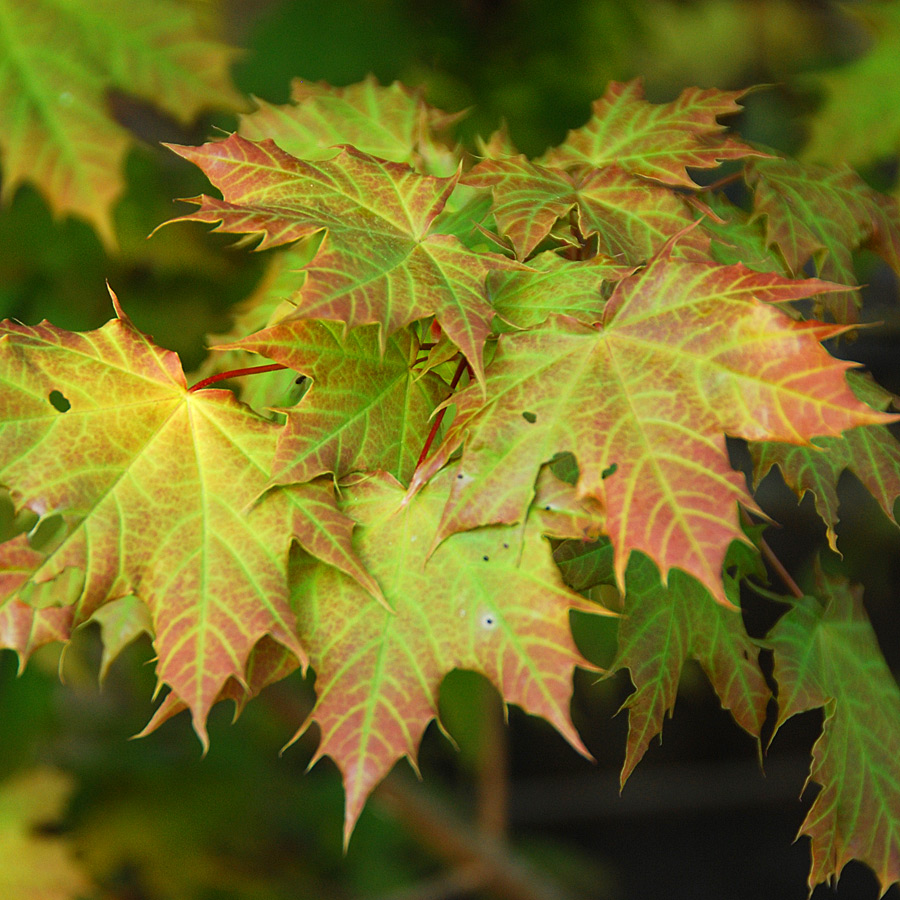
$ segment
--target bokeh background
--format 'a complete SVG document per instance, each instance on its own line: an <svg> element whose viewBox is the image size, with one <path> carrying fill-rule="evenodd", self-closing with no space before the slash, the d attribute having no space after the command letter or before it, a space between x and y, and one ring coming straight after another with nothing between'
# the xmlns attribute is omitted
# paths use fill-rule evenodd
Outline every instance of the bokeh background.
<svg viewBox="0 0 900 900"><path fill-rule="evenodd" d="M313 684L295 676L265 691L233 725L229 708L213 710L210 752L205 759L184 715L144 740L130 741L150 717L154 682L149 641L129 646L98 690L99 640L89 627L66 650L43 648L19 677L13 653L0 653L0 800L0 835L10 796L50 797L35 820L38 835L64 842L94 887L71 897L86 900L261 900L514 898L518 900L800 899L807 895L808 848L805 839L792 843L811 796L799 799L822 716L810 713L784 726L760 765L756 746L721 709L699 668L686 669L676 713L620 795L617 777L625 746L626 714L614 715L632 687L625 674L603 681L583 671L576 676L572 715L597 763L581 759L549 726L511 709L506 723L495 691L470 672L449 675L442 693L442 717L451 740L432 724L421 747L422 784L404 763L374 795L344 856L341 847L342 794L337 770L326 759L304 774L315 747L315 733L278 755L311 707ZM349 85L371 72L383 83L424 84L428 101L445 110L471 109L459 132L470 143L506 122L514 144L536 155L582 124L609 81L642 76L650 100L667 102L689 84L730 89L764 84L733 123L744 138L790 153L849 159L878 189L895 192L900 132L900 18L878 19L887 4L762 0L242 0L198 3L196 7L217 35L242 50L232 71L238 89L274 103L287 101L291 77ZM128 189L114 212L120 251L108 254L88 224L54 219L37 190L22 186L0 213L0 316L82 330L99 326L112 315L104 282L112 284L136 325L196 368L205 356L205 335L229 330L233 306L252 291L267 261L196 225L180 225L146 236L176 211L172 198L197 195L207 186L200 171L159 146L160 141L197 144L236 120L209 116L185 128L146 104L121 96L109 98L118 118L141 139L127 159ZM844 476L839 540L851 578L865 584L867 608L893 671L900 669L897 588L900 583L900 534L849 476ZM864 253L856 261L865 290L864 321L881 323L836 350L864 362L884 386L900 394L899 315L895 277L878 260ZM783 527L770 530L770 543L802 584L825 546L824 531L808 499L800 505L774 474L766 481L762 504ZM865 65L880 107L877 140L809 142L827 116L829 79ZM867 868L851 863L840 881L838 900L876 899L877 883ZM608 636L575 623L584 651L600 663L612 658ZM851 133L873 130L863 109ZM485 866L496 876L493 892L482 889Z"/></svg>

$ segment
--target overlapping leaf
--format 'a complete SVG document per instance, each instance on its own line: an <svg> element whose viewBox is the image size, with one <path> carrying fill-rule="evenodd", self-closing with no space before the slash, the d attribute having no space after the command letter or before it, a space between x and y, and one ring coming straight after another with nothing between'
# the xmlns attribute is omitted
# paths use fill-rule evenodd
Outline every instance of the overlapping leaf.
<svg viewBox="0 0 900 900"><path fill-rule="evenodd" d="M774 652L774 674L779 686L779 726L793 716L823 706L824 712L823 730L814 747L810 780L821 786L799 832L812 840L812 863L809 886L837 878L848 861L858 858L873 868L883 891L900 879L900 775L896 761L900 758L900 691L884 659L862 604L862 590L838 578L820 576L818 590L822 600L809 596L796 600L767 637Z"/></svg>
<svg viewBox="0 0 900 900"><path fill-rule="evenodd" d="M771 695L758 662L758 649L747 635L738 609L729 609L718 603L695 581L677 570L671 573L667 588L661 584L658 573L645 556L632 555L627 571L624 615L619 627L617 656L609 671L628 668L635 690L624 703L629 712L629 736L621 777L623 785L646 751L652 739L662 731L664 715L673 713L682 667L692 657L700 662L724 708L728 709L742 728L755 738L759 738ZM744 556L741 562L742 574L753 565L752 552L742 545L732 544L732 553ZM738 598L736 580L729 578L731 590L727 592L734 603Z"/></svg>
<svg viewBox="0 0 900 900"><path fill-rule="evenodd" d="M587 664L576 649L569 629L569 609L601 611L565 587L541 531L581 536L593 532L591 507L579 504L570 487L549 486L545 506L575 506L568 516L558 509L555 521L541 522L539 514L529 518L523 527L492 528L452 536L428 559L428 539L436 525L447 496L450 473L444 473L404 507L404 488L388 476L373 476L344 489L344 511L361 524L354 533L354 546L367 568L375 575L396 612L391 614L373 602L352 580L310 559L301 565L295 579L299 623L316 673L318 701L307 725L315 721L322 731L317 757L330 756L341 770L346 793L345 837L349 835L369 793L402 756L414 762L424 729L437 714L438 690L443 676L454 668L472 669L490 678L506 701L547 719L581 752L585 752L568 712L574 667Z"/></svg>
<svg viewBox="0 0 900 900"><path fill-rule="evenodd" d="M812 492L817 512L826 524L828 543L837 552L838 495L836 486L843 471L849 470L863 483L890 519L896 523L893 506L900 493L900 444L884 425L872 425L851 430L841 437L815 438L810 447L768 443L749 445L754 467L754 482L757 486L775 464L779 467L787 484L801 499L806 492ZM873 381L854 372L848 372L848 379L857 397L876 409L887 409L893 398Z"/></svg>
<svg viewBox="0 0 900 900"><path fill-rule="evenodd" d="M579 467L578 492L602 502L616 556L615 569L621 586L631 550L643 550L664 574L675 566L694 576L724 603L721 568L729 543L744 536L737 523L737 502L754 508L742 480L729 464L724 434L805 443L815 435L837 435L851 426L893 421L855 399L843 374L853 364L833 359L818 342L840 328L791 320L770 303L801 298L836 287L816 280L792 281L773 274L680 259L667 247L646 268L620 282L606 306L601 324L593 328L561 316L540 330L502 336L488 373L486 402L478 390L467 389L454 398L458 413L440 448L413 477L413 491L441 467L462 444L463 454L436 539L479 525L523 520L539 466L561 452L574 452Z"/></svg>
<svg viewBox="0 0 900 900"><path fill-rule="evenodd" d="M353 326L378 323L386 337L413 321L433 315L466 357L478 377L483 378L482 352L494 313L485 299L484 279L489 271L513 265L500 255L470 252L455 236L431 233L431 227L457 182L457 177L439 178L420 174L404 164L385 162L349 147L334 158L313 163L296 160L268 140L256 144L235 134L226 140L195 148L173 147L178 154L197 164L223 194L223 201L203 195L197 211L174 221L220 222L220 230L263 236L259 247L276 246L327 229L320 250L297 281L296 318L338 320Z"/></svg>
<svg viewBox="0 0 900 900"><path fill-rule="evenodd" d="M248 510L266 485L279 427L254 414L225 391L187 392L176 355L154 346L121 315L97 331L77 335L43 324L33 327L6 322L0 342L0 478L17 502L42 514L61 514L68 528L56 543L36 556L30 581L56 584L66 572L84 573L80 589L56 602L78 602L75 623L86 620L103 603L135 592L152 612L159 676L190 706L197 732L205 740L205 714L227 678L242 679L248 654L261 637L268 633L304 661L288 599L286 568L289 545L295 535L309 551L357 577L378 598L378 587L353 556L350 546L351 522L337 511L328 483L315 483L280 491ZM54 390L63 393L71 408L61 413L48 399ZM27 597L24 584L15 585L8 605ZM18 607L11 628L24 625Z"/></svg>
<svg viewBox="0 0 900 900"><path fill-rule="evenodd" d="M110 209L123 189L122 164L132 137L113 117L106 94L115 89L147 100L187 123L203 108L239 109L245 103L231 86L227 71L232 52L201 36L188 5L170 0L152 0L124 7L113 0L83 0L77 4L53 0L1 0L0 5L0 155L3 167L2 196L7 200L23 181L32 181L42 190L56 214L73 214L89 220L109 246L115 243Z"/></svg>
<svg viewBox="0 0 900 900"><path fill-rule="evenodd" d="M612 284L631 272L631 268L619 265L604 257L598 256L583 262L564 260L551 250L530 259L528 271L490 272L487 283L491 302L499 317L521 329L539 325L551 316L562 314L570 316L588 324L596 321L601 317L606 291Z"/></svg>
<svg viewBox="0 0 900 900"><path fill-rule="evenodd" d="M790 273L800 278L807 263L812 259L820 277L851 285L856 284L852 256L854 251L865 246L878 253L900 275L900 213L895 202L868 187L862 179L848 168L829 169L788 160L758 160L747 164L746 179L754 189L754 217L764 217L767 243L777 248L784 258ZM847 291L826 297L820 304L839 322L857 322L858 292Z"/></svg>
<svg viewBox="0 0 900 900"><path fill-rule="evenodd" d="M686 168L716 168L720 161L766 155L723 133L726 128L716 119L742 111L738 101L747 91L726 92L715 89L686 88L676 100L666 104L651 104L645 100L640 79L626 83L611 82L604 96L593 103L593 115L586 125L570 132L563 144L550 150L539 160L540 164L559 168L586 164L591 167L617 166L628 172L669 185L696 188Z"/></svg>
<svg viewBox="0 0 900 900"><path fill-rule="evenodd" d="M287 410L287 427L281 435L272 468L275 483L305 482L328 472L339 478L353 471L384 470L407 484L430 429L431 412L448 395L446 384L432 371L419 378L413 368L419 347L410 331L399 332L387 340L383 354L375 328L359 328L342 339L340 326L322 322L295 321L268 328L232 345L264 356L311 377L315 382L297 406Z"/></svg>
<svg viewBox="0 0 900 900"><path fill-rule="evenodd" d="M683 231L694 221L693 211L685 197L664 186L635 176L620 166L609 164L601 168L581 167L568 170L541 167L520 156L512 158L484 160L465 176L464 184L492 188L495 202L494 215L502 233L509 237L519 259L525 259L550 233L556 221L572 211L579 236L586 238L596 234L601 253L623 264L637 265L647 259L673 235ZM688 233L680 245L681 251L702 253L708 250L709 240L703 231L695 229Z"/></svg>
<svg viewBox="0 0 900 900"><path fill-rule="evenodd" d="M422 173L445 176L451 174L458 165L457 156L447 144L443 134L461 115L448 114L425 103L422 89L414 90L396 82L386 88L370 75L361 82L343 87L294 79L291 88L291 103L277 106L256 98L258 109L251 114L242 116L238 131L245 138L255 141L271 139L286 152L297 158L308 160L328 159L336 155L344 143L385 160L406 163Z"/></svg>

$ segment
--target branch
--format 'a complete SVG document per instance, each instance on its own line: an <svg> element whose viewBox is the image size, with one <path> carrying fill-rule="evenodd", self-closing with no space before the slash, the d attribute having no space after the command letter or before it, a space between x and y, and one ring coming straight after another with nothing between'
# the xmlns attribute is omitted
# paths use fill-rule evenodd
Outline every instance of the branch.
<svg viewBox="0 0 900 900"><path fill-rule="evenodd" d="M409 786L405 779L392 773L379 787L374 795L403 823L422 845L426 846L447 862L469 873L474 865L480 869L483 887L504 900L568 900L568 895L520 860L513 858L510 850L501 842L461 821L442 803Z"/></svg>

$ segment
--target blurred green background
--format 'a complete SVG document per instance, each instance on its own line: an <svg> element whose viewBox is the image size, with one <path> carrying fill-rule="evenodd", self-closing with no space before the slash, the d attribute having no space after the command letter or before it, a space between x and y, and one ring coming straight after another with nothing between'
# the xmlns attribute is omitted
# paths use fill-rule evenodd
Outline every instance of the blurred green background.
<svg viewBox="0 0 900 900"><path fill-rule="evenodd" d="M278 754L311 707L312 685L295 676L269 689L232 725L230 709L216 708L210 724L212 748L204 760L184 715L145 740L128 741L149 719L154 681L147 640L128 648L98 691L99 640L89 628L60 656L59 647L41 650L18 679L13 653L0 654L0 780L41 764L67 773L69 802L37 824L45 838L65 840L94 885L83 900L265 900L335 898L430 900L470 897L557 898L805 898L808 846L791 844L807 805L798 801L820 719L813 715L789 722L772 747L761 776L753 743L721 710L698 668L685 672L677 713L619 798L617 780L625 743L626 715L613 716L631 688L624 675L601 683L585 672L577 676L572 714L598 764L580 759L549 726L512 709L506 727L496 692L473 674L453 673L442 695L443 720L457 747L432 724L423 742L420 785L404 763L372 799L344 857L341 850L342 793L336 769L326 760L303 774L315 747L315 734ZM272 102L286 102L292 77L349 85L372 71L381 81L425 85L427 100L445 110L471 109L459 132L471 144L506 121L514 144L537 155L584 121L609 81L642 76L651 101L670 101L686 86L769 87L750 96L736 126L744 137L791 153L807 153L814 128L822 126L828 78L866 64L882 109L878 139L852 147L852 161L877 188L894 191L900 132L900 25L869 30L851 11L879 12L880 5L783 0L556 0L351 0L237 0L219 5L219 37L244 50L232 69L238 89ZM89 226L73 219L54 220L37 190L23 186L0 212L0 316L82 330L99 326L111 316L107 279L137 326L181 354L189 371L204 359L205 334L228 331L233 305L253 291L267 255L246 253L198 225L180 225L146 236L177 211L172 198L196 195L207 186L201 172L158 145L160 141L195 144L236 120L213 115L185 127L126 97L118 112L142 140L127 159L127 191L114 213L121 251L108 255ZM852 578L865 582L868 609L895 672L900 662L895 594L900 577L898 532L848 477L843 483L841 543ZM867 284L863 320L884 322L843 351L867 363L884 386L900 392L896 283L891 272L865 253L858 260L860 280ZM773 475L766 484L765 506L785 527L771 537L776 550L801 580L825 539L809 502L800 504ZM601 664L611 659L609 625L574 622L584 653ZM840 884L840 900L877 897L876 881L865 868L851 863ZM819 130L814 147L837 164L843 142L825 140ZM483 889L485 865L496 879L493 890ZM214 22L215 3L194 4ZM854 132L870 128L864 108Z"/></svg>

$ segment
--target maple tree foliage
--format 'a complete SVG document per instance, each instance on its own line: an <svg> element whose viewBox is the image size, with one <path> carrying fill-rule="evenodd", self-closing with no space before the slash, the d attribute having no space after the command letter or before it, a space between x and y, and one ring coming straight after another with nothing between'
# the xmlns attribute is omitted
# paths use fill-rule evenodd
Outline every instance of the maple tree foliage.
<svg viewBox="0 0 900 900"><path fill-rule="evenodd" d="M113 0L96 0L75 4L53 0L1 0L0 9L0 158L3 171L1 198L9 199L24 180L36 183L57 215L73 214L90 221L108 246L116 246L111 210L125 184L121 169L134 137L116 119L108 94L111 88L153 104L183 122L191 122L200 111L212 108L241 109L246 102L230 83L227 70L234 51L203 36L189 7L174 0L152 0L124 8Z"/></svg>
<svg viewBox="0 0 900 900"><path fill-rule="evenodd" d="M521 155L502 131L482 143L479 159L451 141L455 116L430 107L419 92L369 79L344 89L297 81L287 105L260 104L230 136L174 152L201 168L222 197L202 195L178 222L202 222L276 250L268 273L189 388L178 359L135 328L113 295L114 319L91 333L6 321L0 330L0 481L13 498L21 527L0 546L0 642L22 658L90 621L101 624L104 669L140 633L153 637L159 683L170 689L144 732L186 709L204 745L208 712L221 699L242 705L298 667L315 670L317 703L297 734L316 724L321 755L334 759L346 788L345 842L371 792L401 757L415 764L423 732L438 713L440 682L454 668L481 672L511 704L550 721L577 750L588 755L568 713L574 670L597 668L574 643L570 614L617 616L618 648L610 672L626 668L633 682L623 784L663 726L685 662L696 658L739 725L761 743L771 692L758 655L773 653L779 725L798 712L824 706L825 725L813 753L811 779L822 786L802 830L812 838L811 885L836 877L851 857L868 863L885 889L900 878L900 695L867 624L858 589L824 575L808 597L789 580L777 623L763 641L750 637L740 613L742 590L772 598L754 490L776 465L797 493L810 491L836 548L837 480L846 469L857 474L891 520L900 482L891 394L822 346L851 330L860 306L850 266L854 250L867 246L900 269L897 207L852 174L789 161L739 140L719 118L739 111L739 92L689 89L667 105L646 102L639 81L611 85L587 123L537 160ZM744 209L693 178L725 162L751 195ZM727 438L747 441L753 461L751 484L731 463ZM238 395L210 385L227 376Z"/></svg>

